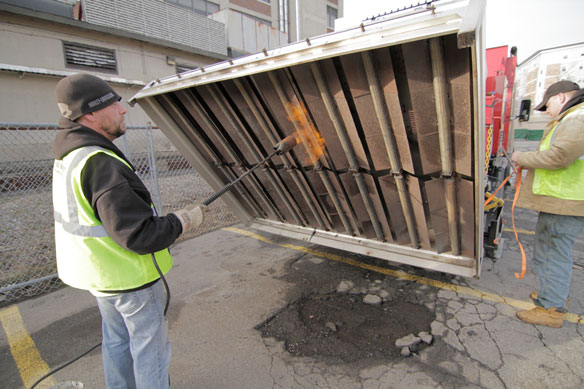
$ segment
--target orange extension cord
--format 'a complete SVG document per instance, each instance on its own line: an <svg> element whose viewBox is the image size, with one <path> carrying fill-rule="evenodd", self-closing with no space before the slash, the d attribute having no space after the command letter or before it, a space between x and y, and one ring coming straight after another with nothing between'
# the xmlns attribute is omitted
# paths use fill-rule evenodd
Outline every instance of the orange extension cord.
<svg viewBox="0 0 584 389"><path fill-rule="evenodd" d="M514 173L516 174L515 193L511 211L512 215L512 222L514 234L522 255L522 259L521 274L515 273L515 277L519 279L523 279L525 275L526 269L526 255L523 247L519 239L518 233L515 224L514 211L518 197L520 192L522 179L522 168L517 168L507 177L504 180L499 186L484 203L484 207L492 201L496 194L508 181Z"/></svg>

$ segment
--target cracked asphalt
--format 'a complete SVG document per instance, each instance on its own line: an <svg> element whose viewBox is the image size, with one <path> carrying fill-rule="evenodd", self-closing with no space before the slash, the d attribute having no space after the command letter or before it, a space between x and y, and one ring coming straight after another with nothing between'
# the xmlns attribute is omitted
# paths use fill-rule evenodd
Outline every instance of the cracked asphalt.
<svg viewBox="0 0 584 389"><path fill-rule="evenodd" d="M575 323L584 312L584 239L577 241L574 254L575 261L569 310L573 320L564 322L563 328L555 329L522 323L514 315L519 308L530 306L528 294L538 286L530 260L525 279L517 280L513 274L520 269L520 253L511 231L505 231L505 251L498 261L484 260L480 280L456 277L358 256L235 226L218 230L179 244L174 249L175 266L168 276L172 297L168 316L172 349L171 382L173 388L480 388L584 388L584 325ZM353 296L357 301L366 293L388 291L381 307L391 303L386 296L425 306L433 314L428 324L434 342L407 357L343 359L322 355L297 355L287 352L285 340L262 336L258 328L306 293L336 293L341 281L353 281L356 291ZM100 341L100 320L94 299L89 293L69 288L64 288L50 294L21 302L16 306L24 324L42 358L50 368L60 365ZM56 374L53 383L82 382L85 388L104 388L100 350L96 350ZM0 386L8 388L25 387L5 333L0 326ZM516 209L517 228L533 231L536 213ZM534 236L523 232L520 237L530 259Z"/></svg>

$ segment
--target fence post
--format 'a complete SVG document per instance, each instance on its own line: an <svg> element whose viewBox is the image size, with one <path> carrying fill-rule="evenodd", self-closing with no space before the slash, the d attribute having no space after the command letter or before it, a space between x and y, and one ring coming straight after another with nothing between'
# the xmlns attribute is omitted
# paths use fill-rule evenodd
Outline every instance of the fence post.
<svg viewBox="0 0 584 389"><path fill-rule="evenodd" d="M131 152L128 141L128 136L127 132L119 139L121 139L123 147L123 152L125 156L126 156L128 160L132 161Z"/></svg>

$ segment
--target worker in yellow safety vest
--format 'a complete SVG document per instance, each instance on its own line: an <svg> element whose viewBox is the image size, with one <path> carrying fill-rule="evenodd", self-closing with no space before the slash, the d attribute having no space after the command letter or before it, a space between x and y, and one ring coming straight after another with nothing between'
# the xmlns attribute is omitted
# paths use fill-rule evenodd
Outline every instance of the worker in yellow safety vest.
<svg viewBox="0 0 584 389"><path fill-rule="evenodd" d="M73 287L90 291L96 297L102 320L102 353L107 387L169 388L170 347L165 309L164 275L173 265L168 248L180 235L190 232L202 223L206 207L194 205L164 216L157 215L149 192L140 179L128 158L114 145L113 140L125 134L124 116L126 111L120 102L121 98L111 86L96 76L85 74L76 74L59 80L56 89L57 104L62 114L53 148L55 159L53 174L53 199L55 223L56 254L58 273L63 282Z"/></svg>
<svg viewBox="0 0 584 389"><path fill-rule="evenodd" d="M567 307L573 265L572 250L575 240L584 230L584 93L575 82L563 80L551 85L545 92L543 100L534 109L545 112L553 118L547 125L537 151L525 152L515 151L511 158L515 165L529 169L525 183L526 190L521 191L517 205L526 208L539 211L535 234L534 260L536 273L539 280L539 290L531 292L530 296L537 308L517 312L518 318L524 322L558 328L562 326Z"/></svg>

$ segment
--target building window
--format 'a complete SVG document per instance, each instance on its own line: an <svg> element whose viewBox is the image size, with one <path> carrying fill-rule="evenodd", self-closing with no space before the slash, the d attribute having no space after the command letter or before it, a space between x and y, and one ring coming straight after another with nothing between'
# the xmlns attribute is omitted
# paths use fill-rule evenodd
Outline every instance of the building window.
<svg viewBox="0 0 584 389"><path fill-rule="evenodd" d="M271 2L270 0L258 0L261 2L268 4L272 3Z"/></svg>
<svg viewBox="0 0 584 389"><path fill-rule="evenodd" d="M334 29L334 21L337 19L338 15L338 10L335 8L328 6L327 7L327 27L331 29Z"/></svg>
<svg viewBox="0 0 584 389"><path fill-rule="evenodd" d="M73 42L69 42L63 41L63 47L66 67L78 68L115 73L117 73L117 64L115 50L87 45Z"/></svg>
<svg viewBox="0 0 584 389"><path fill-rule="evenodd" d="M212 2L205 0L164 0L165 2L176 5L206 16L220 10L220 6Z"/></svg>
<svg viewBox="0 0 584 389"><path fill-rule="evenodd" d="M279 27L280 31L287 33L288 31L288 0L279 0L278 4L279 20Z"/></svg>

